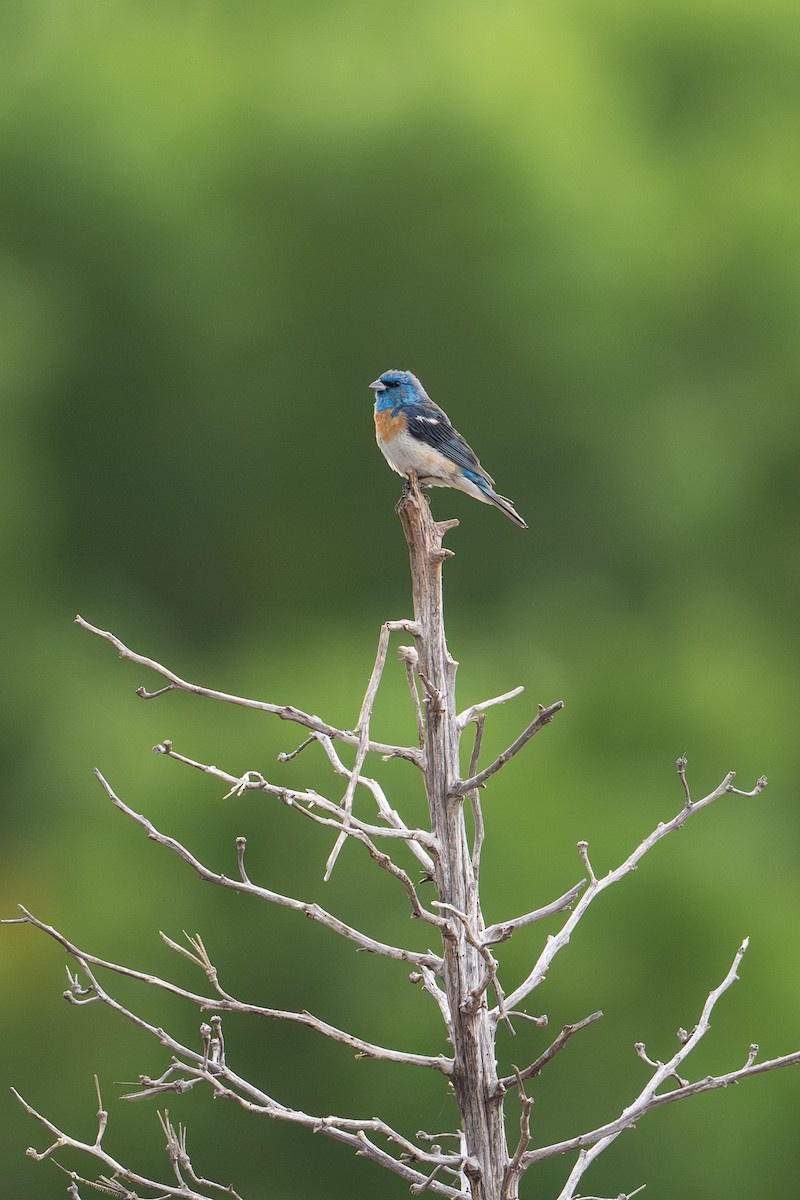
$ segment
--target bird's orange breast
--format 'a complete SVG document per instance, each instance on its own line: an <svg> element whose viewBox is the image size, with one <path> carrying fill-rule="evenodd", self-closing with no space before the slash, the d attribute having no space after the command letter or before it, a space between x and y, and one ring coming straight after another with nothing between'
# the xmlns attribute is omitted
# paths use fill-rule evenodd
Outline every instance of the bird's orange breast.
<svg viewBox="0 0 800 1200"><path fill-rule="evenodd" d="M405 430L407 423L405 416L401 411L394 416L391 410L375 411L374 416L377 438L387 444Z"/></svg>

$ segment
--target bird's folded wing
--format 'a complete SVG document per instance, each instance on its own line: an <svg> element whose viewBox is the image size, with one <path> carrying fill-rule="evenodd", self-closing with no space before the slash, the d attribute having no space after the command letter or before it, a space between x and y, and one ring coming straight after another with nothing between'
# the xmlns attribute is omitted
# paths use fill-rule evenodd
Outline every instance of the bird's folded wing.
<svg viewBox="0 0 800 1200"><path fill-rule="evenodd" d="M414 437L439 451L462 468L479 473L492 487L495 483L488 475L463 437L454 429L446 415L440 410L435 409L429 412L406 408L407 430Z"/></svg>

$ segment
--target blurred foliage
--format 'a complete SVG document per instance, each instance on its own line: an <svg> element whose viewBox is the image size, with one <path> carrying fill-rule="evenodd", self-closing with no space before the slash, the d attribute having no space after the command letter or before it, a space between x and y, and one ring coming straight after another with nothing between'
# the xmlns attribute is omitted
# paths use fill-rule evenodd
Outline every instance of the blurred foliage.
<svg viewBox="0 0 800 1200"><path fill-rule="evenodd" d="M372 443L370 379L391 365L416 371L532 525L526 534L459 494L433 493L436 515L461 518L447 570L448 627L464 704L525 682L528 697L490 716L485 759L515 736L536 701L565 697L568 709L487 791L486 911L490 920L546 902L581 876L574 842L586 836L599 870L615 863L682 800L672 764L685 751L698 794L735 767L744 786L766 770L772 785L760 801L722 801L600 903L535 999L552 1023L500 1046L505 1063L530 1061L560 1026L602 1006L607 1016L560 1057L536 1088L536 1140L564 1136L620 1110L644 1081L633 1042L664 1058L749 932L753 946L692 1071L732 1069L758 1040L766 1056L798 1048L798 817L798 410L800 13L792 0L686 0L385 4L226 0L29 0L0 8L0 499L3 809L0 879L4 916L21 900L86 948L198 984L156 936L201 930L231 989L262 1004L306 1007L363 1035L426 1051L441 1048L434 1014L393 965L353 955L307 924L210 892L110 808L90 773L98 765L123 797L224 872L234 870L234 835L248 833L252 875L411 943L403 900L349 848L329 885L320 882L329 842L282 810L239 799L147 752L166 735L190 756L337 793L313 751L280 769L274 757L296 737L280 723L175 695L145 705L131 694L146 678L69 624L75 610L191 678L354 722L382 620L410 613L406 553L392 507L400 489ZM117 1081L164 1069L163 1054L95 1006L74 1010L58 1002L63 955L27 930L2 934L3 1079L68 1128L93 1138L95 1070L113 1111L109 1147L145 1169L163 1169L154 1106L113 1104ZM702 1195L792 1194L799 1164L793 1118L800 1080L789 1072L653 1115L598 1163L590 1187L607 1195L648 1182L647 1198ZM230 1022L228 1048L259 1083L288 1103L443 1129L453 1117L440 1081L362 1062L306 1033ZM169 1108L188 1124L197 1168L254 1196L304 1197L323 1168L329 1195L406 1195L404 1186L335 1146L189 1096ZM2 1099L2 1174L8 1196L63 1197L65 1178L22 1154L44 1137L9 1099ZM390 741L411 729L400 669L392 671L375 720ZM394 803L411 814L422 804L417 781L396 762L384 768ZM501 948L508 981L527 971L539 930ZM195 1038L197 1015L145 996L147 1013ZM535 1194L556 1194L567 1164L552 1162Z"/></svg>

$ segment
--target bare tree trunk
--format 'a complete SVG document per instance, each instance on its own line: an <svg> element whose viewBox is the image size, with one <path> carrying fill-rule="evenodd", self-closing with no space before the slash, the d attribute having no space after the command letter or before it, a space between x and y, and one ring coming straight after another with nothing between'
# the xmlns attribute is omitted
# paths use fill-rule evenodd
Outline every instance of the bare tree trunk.
<svg viewBox="0 0 800 1200"><path fill-rule="evenodd" d="M417 639L418 673L425 687L424 778L433 831L439 847L434 874L442 911L453 917L444 931L444 983L450 1014L449 1030L454 1052L453 1086L461 1115L470 1188L475 1200L502 1200L505 1171L509 1160L495 1054L495 1024L487 1004L487 964L476 943L484 932L476 861L471 853L465 816L465 802L457 787L461 780L455 682L458 663L449 655L445 634L442 593L442 563L452 553L442 547L442 536L458 522L435 523L425 498L414 482L398 508L410 555L415 619L422 631Z"/></svg>

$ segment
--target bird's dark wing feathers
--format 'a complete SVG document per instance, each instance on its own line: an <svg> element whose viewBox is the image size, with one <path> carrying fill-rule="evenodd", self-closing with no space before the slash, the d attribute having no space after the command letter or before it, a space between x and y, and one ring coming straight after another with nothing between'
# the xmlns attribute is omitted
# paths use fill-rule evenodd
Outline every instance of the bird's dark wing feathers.
<svg viewBox="0 0 800 1200"><path fill-rule="evenodd" d="M479 461L464 438L455 430L445 413L431 402L429 408L410 407L405 409L408 431L412 436L436 449L463 468L477 473L483 477L493 486L493 482L482 467Z"/></svg>

